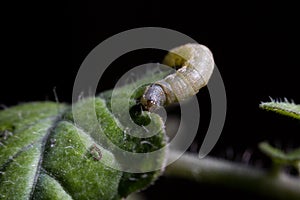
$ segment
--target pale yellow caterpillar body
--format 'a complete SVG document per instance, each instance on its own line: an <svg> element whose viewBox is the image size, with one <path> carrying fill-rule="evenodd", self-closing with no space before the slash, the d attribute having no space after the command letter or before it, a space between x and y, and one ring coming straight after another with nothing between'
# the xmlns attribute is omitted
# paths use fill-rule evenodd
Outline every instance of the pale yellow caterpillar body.
<svg viewBox="0 0 300 200"><path fill-rule="evenodd" d="M182 101L198 93L199 90L207 84L212 74L214 67L214 61L213 56L211 52L206 46L200 44L192 43L190 44L183 45L173 49L168 53L164 59L163 64L173 67L179 68L176 72L165 77L164 79L157 81L146 88L140 100L144 108L149 111L152 111L161 106L165 106L173 103Z"/></svg>

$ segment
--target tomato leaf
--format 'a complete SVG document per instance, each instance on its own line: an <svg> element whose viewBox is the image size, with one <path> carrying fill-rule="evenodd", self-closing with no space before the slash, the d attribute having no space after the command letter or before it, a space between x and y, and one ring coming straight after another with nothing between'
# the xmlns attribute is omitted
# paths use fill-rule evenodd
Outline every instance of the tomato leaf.
<svg viewBox="0 0 300 200"><path fill-rule="evenodd" d="M120 116L114 116L111 107L112 91L101 94L95 98L88 98L78 102L73 106L52 102L38 102L22 104L0 111L0 199L107 199L119 199L148 186L161 174L161 170L144 173L138 173L122 172L104 164L109 162L112 167L120 165L119 158L111 152L111 149L106 149L98 138L101 131L105 134L107 138L122 149L131 152L151 152L166 146L166 137L163 123L160 117L153 113L149 113L143 117L132 114L132 118L139 117L140 123L149 123L149 119L159 131L156 135L146 138L140 138L127 134L124 130L127 124L121 124ZM128 100L128 91L132 89L134 85L128 85L118 89L116 104L121 108ZM136 105L136 98L142 94L142 89L129 97L130 106ZM161 157L155 161L162 167L165 160L165 152L162 152ZM74 119L74 113L85 119L79 126ZM162 75L154 75L151 80L160 79ZM154 164L145 159L144 165L148 166ZM96 113L97 122L93 122L92 113ZM96 124L101 126L101 130L92 129ZM90 108L92 102L94 106ZM124 109L124 113L129 111Z"/></svg>

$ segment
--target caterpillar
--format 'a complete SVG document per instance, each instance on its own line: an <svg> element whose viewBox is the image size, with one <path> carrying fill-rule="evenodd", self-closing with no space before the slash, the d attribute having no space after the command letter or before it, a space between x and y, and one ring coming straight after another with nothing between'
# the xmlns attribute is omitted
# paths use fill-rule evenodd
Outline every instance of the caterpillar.
<svg viewBox="0 0 300 200"><path fill-rule="evenodd" d="M173 49L166 55L162 63L171 67L179 68L176 72L167 76L163 79L155 82L147 86L143 94L140 99L140 101L145 110L150 111L150 112L155 110L159 107L168 105L173 103L182 101L198 93L199 90L207 84L212 74L214 67L214 61L213 56L211 52L206 46L199 44L193 43L183 45Z"/></svg>

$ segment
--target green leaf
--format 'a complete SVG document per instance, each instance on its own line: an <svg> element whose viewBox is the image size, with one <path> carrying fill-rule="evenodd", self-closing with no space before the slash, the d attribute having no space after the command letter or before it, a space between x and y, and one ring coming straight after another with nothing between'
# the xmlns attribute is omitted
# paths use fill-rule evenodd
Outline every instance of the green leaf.
<svg viewBox="0 0 300 200"><path fill-rule="evenodd" d="M266 142L263 142L259 144L259 147L261 151L271 158L274 163L274 164L278 165L279 164L280 166L287 165L294 166L300 173L300 148L294 150L286 153L279 149L272 146Z"/></svg>
<svg viewBox="0 0 300 200"><path fill-rule="evenodd" d="M286 153L281 150L274 147L265 142L263 142L259 144L259 146L260 150L267 155L272 159L275 165L290 165L295 167L299 172L300 174L300 148L294 150ZM300 105L297 105L292 102L289 102L286 98L284 102L279 101L275 101L271 98L271 102L264 102L260 104L260 108L270 111L271 111L287 116L295 118L300 120Z"/></svg>
<svg viewBox="0 0 300 200"><path fill-rule="evenodd" d="M110 141L122 149L131 152L151 152L166 146L166 137L163 123L160 117L153 113L140 113L131 117L138 118L140 125L147 124L151 120L151 124L159 130L158 134L147 138L138 138L126 133L126 124L120 123L121 116L114 116L111 109L111 98L112 92L106 92L95 98L87 98L74 105L72 111L71 106L52 102L39 102L23 104L0 111L0 199L105 199L118 199L148 186L161 174L161 170L144 173L135 173L123 172L109 167L103 163L108 163L112 166L120 166L120 159L114 155L112 149L106 148L102 140L99 140L99 135L104 133ZM121 110L128 101L128 92L136 85L132 84L117 90L116 96L118 97L115 103ZM136 105L136 98L142 94L142 87L129 97L130 106ZM163 166L165 159L165 152L162 152L161 157L156 160L156 164ZM73 115L74 113L85 118L80 124L75 123ZM146 79L153 80L159 79L166 74L160 74ZM145 160L144 166L149 167L155 163ZM93 122L93 113L96 113L96 122ZM100 125L101 129L94 129L96 125ZM92 102L95 107L90 107ZM130 112L123 108L124 112Z"/></svg>
<svg viewBox="0 0 300 200"><path fill-rule="evenodd" d="M290 164L294 162L300 161L300 149L292 151L293 152L286 153L279 149L274 147L269 144L265 142L263 142L259 144L259 149L267 155L274 160L276 160L279 162L284 163L288 163Z"/></svg>
<svg viewBox="0 0 300 200"><path fill-rule="evenodd" d="M273 101L269 102L264 102L260 104L260 108L278 113L284 115L292 117L300 120L300 105L294 104L295 103L291 103L286 100L285 102L280 102L271 100Z"/></svg>

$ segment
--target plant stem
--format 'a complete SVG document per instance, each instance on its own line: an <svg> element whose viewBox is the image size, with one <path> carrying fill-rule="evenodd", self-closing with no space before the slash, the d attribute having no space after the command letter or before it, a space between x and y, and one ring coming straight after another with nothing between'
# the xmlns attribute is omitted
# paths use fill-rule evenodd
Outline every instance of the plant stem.
<svg viewBox="0 0 300 200"><path fill-rule="evenodd" d="M281 173L276 176L272 176L270 173L239 164L227 161L210 158L199 159L196 154L190 154L186 153L166 168L165 175L171 177L178 177L204 183L216 184L228 187L245 190L261 196L268 197L275 199L300 199L300 179L295 178ZM169 157L172 158L179 154L176 152L169 152Z"/></svg>

